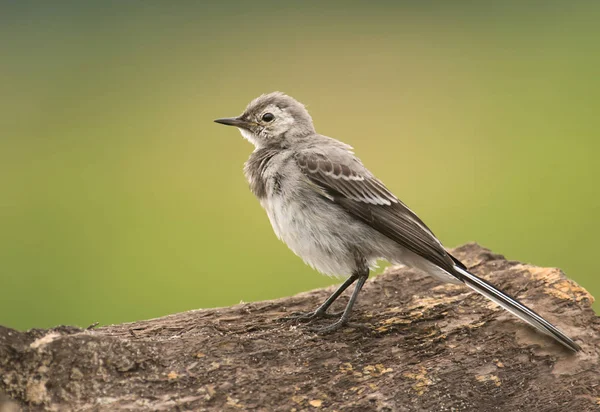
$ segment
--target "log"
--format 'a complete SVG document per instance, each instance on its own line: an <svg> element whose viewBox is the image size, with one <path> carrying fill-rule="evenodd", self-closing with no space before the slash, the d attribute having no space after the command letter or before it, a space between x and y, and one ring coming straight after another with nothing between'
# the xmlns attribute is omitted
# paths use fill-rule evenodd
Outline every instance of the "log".
<svg viewBox="0 0 600 412"><path fill-rule="evenodd" d="M600 373L599 360L600 322L591 307L594 297L555 268L543 268L508 260L477 245L467 244L451 251L474 272L529 305L582 345L583 351L574 354L464 286L441 283L413 269L395 267L369 280L360 296L350 326L325 337L309 331L306 326L279 320L292 312L313 310L334 288L316 290L277 300L241 304L224 308L196 310L145 321L87 329L63 326L47 330L34 329L24 332L0 327L0 393L0 411L20 410L69 411L192 411L299 411L304 410L375 411L591 411L600 408Z"/></svg>

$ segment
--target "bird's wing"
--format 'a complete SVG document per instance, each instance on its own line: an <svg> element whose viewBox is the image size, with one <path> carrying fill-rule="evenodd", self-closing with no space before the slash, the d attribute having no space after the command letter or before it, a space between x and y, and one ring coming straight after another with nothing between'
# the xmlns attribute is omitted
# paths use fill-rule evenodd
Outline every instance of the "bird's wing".
<svg viewBox="0 0 600 412"><path fill-rule="evenodd" d="M406 248L452 273L454 264L463 265L449 255L432 232L415 213L411 210L386 188L384 184L371 174L353 154L340 148L333 148L327 151L311 148L296 152L295 159L297 164L310 183L316 186L327 199L339 205L349 213Z"/></svg>

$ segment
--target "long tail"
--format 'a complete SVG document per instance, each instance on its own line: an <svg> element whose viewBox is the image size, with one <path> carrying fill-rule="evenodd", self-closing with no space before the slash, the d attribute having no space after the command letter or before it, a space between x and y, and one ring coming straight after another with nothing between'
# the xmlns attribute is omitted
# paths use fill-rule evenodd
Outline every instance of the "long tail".
<svg viewBox="0 0 600 412"><path fill-rule="evenodd" d="M581 350L581 347L557 328L520 302L499 290L484 280L458 266L455 266L456 276L463 281L466 285L499 305L543 333L553 338L566 347L576 352Z"/></svg>

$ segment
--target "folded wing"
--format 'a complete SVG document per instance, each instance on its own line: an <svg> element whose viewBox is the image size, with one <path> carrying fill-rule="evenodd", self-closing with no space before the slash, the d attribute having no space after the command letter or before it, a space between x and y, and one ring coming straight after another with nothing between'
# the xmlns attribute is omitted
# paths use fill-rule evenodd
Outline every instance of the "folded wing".
<svg viewBox="0 0 600 412"><path fill-rule="evenodd" d="M295 158L299 167L310 183L316 185L326 197L354 216L404 247L425 258L452 274L454 265L463 266L447 253L437 238L418 216L396 197L349 152L339 149L332 149L331 153L313 149L307 149L296 154Z"/></svg>

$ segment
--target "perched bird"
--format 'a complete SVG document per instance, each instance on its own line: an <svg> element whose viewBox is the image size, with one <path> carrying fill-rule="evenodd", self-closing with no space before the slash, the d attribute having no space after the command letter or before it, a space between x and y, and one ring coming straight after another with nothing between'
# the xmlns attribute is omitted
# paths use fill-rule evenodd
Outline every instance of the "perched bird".
<svg viewBox="0 0 600 412"><path fill-rule="evenodd" d="M326 312L333 302L349 287L356 282L353 292L343 312L336 322L317 331L332 332L346 324L357 297L375 263L380 259L417 268L444 282L464 284L488 298L573 351L580 351L580 346L551 324L526 306L468 271L462 263L446 251L441 243L421 219L391 192L362 163L354 154L351 146L316 132L310 115L303 105L281 91L260 96L251 102L239 117L216 119L217 123L237 127L243 136L254 145L255 149L246 163L244 171L252 190L267 213L275 233L295 253L313 268L327 275L347 276L347 280L320 306L313 312L298 315L298 319L307 321L332 316Z"/></svg>

